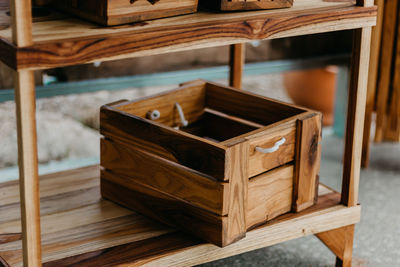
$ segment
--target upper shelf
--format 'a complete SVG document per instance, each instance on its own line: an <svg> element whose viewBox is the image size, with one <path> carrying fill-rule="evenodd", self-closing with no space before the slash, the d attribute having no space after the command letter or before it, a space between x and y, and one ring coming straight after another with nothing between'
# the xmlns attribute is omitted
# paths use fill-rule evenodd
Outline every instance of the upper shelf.
<svg viewBox="0 0 400 267"><path fill-rule="evenodd" d="M9 18L5 10L0 8L0 60L15 69L32 69L51 68L70 65L148 55L231 44L253 40L261 40L333 31L353 29L376 25L376 7L364 7L356 6L355 2L350 0L296 0L292 8L275 10L223 13L217 13L202 11L194 14L155 20L127 25L112 27L104 27L75 18L62 16L51 16L47 19L43 18L33 23L33 36L34 44L28 47L18 48L13 45L11 39L11 28L7 25Z"/></svg>

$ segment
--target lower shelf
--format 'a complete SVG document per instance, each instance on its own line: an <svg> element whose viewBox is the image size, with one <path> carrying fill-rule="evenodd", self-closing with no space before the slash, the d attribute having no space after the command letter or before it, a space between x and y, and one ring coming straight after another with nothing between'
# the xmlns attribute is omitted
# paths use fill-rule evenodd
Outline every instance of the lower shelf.
<svg viewBox="0 0 400 267"><path fill-rule="evenodd" d="M186 266L199 264L223 258L308 235L326 231L359 222L361 206L347 207L339 204L340 194L320 184L318 204L300 213L283 215L264 225L258 227L247 233L246 237L240 241L224 248L217 247L171 229L101 198L99 186L99 166L93 166L65 172L42 176L40 180L41 196L41 221L43 256L44 266L114 266L123 265L136 266L150 263L159 266ZM22 250L18 182L0 183L0 266L22 266Z"/></svg>

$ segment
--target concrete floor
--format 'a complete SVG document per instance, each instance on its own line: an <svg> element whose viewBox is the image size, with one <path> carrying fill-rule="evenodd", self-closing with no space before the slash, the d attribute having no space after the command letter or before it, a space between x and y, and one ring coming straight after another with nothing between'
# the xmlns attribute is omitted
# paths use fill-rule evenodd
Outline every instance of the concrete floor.
<svg viewBox="0 0 400 267"><path fill-rule="evenodd" d="M370 168L361 172L360 191L360 202L362 206L362 218L356 229L353 257L353 266L376 266L389 267L400 266L400 144L387 144L372 145ZM202 265L203 267L222 266L320 266L334 266L335 257L314 235L294 240L266 248ZM321 182L337 190L341 189L341 179L342 167L341 163L343 146L342 140L328 133L324 135L323 146L323 156L321 170Z"/></svg>

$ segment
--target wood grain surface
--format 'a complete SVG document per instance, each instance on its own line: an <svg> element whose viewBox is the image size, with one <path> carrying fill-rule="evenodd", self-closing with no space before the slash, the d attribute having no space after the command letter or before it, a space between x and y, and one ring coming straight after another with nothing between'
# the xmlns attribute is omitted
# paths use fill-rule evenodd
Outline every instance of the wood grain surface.
<svg viewBox="0 0 400 267"><path fill-rule="evenodd" d="M297 129L295 165L294 190L293 191L293 210L297 212L305 209L315 204L317 200L316 197L318 196L317 192L319 183L318 176L320 168L321 154L322 126L322 115L319 113L312 113L307 117L297 120Z"/></svg>
<svg viewBox="0 0 400 267"><path fill-rule="evenodd" d="M110 263L120 267L124 264L141 265L146 263L161 266L189 266L219 259L314 233L322 232L359 222L360 206L348 208L338 204L341 194L333 193L329 188L321 187L321 194L317 205L303 212L281 216L262 226L250 231L244 239L222 249L174 231L144 217L100 198L99 187L99 170L98 166L94 166L75 170L48 175L41 177L41 202L43 229L43 263L52 266L69 266L75 263L79 266L105 266ZM0 238L9 237L11 242L0 243L0 257L11 266L22 266L21 240L19 240L20 226L18 212L11 218L0 221ZM1 215L11 213L19 206L18 193L18 181L0 184L0 189L8 195L1 194ZM112 263L106 259L113 259ZM104 265L100 264L104 260Z"/></svg>
<svg viewBox="0 0 400 267"><path fill-rule="evenodd" d="M136 22L141 21L160 18L192 13L197 11L197 0L165 0L161 1L145 0L126 1L122 0L100 0L83 0L79 1L61 0L52 1L52 5L60 9L71 13L81 17L101 24L110 26Z"/></svg>
<svg viewBox="0 0 400 267"><path fill-rule="evenodd" d="M182 86L177 89L155 95L137 100L123 103L112 106L117 109L139 117L146 118L149 111L158 110L160 113L160 118L153 121L167 125L172 127L177 126L181 126L180 118L175 104L178 103L181 107L186 120L190 123L192 123L198 120L204 112L205 104L205 90L206 81L197 80L199 81L194 81Z"/></svg>
<svg viewBox="0 0 400 267"><path fill-rule="evenodd" d="M211 177L207 177L198 172L162 158L121 142L101 139L101 166L106 169L110 170L117 175L122 175L126 178L119 184L128 186L131 181L143 184L171 195L188 202L195 206L203 208L219 215L226 215L228 212L228 202L229 184L215 181Z"/></svg>
<svg viewBox="0 0 400 267"><path fill-rule="evenodd" d="M100 113L100 130L101 134L112 139L117 139L142 144L141 148L151 148L152 152L177 162L183 165L211 176L222 181L228 178L225 172L225 160L226 148L212 141L208 141L198 137L174 129L127 113L121 116L121 111L109 106L103 106Z"/></svg>
<svg viewBox="0 0 400 267"><path fill-rule="evenodd" d="M354 238L355 224L347 226L325 232L315 235L337 256L339 260L336 265L337 267L338 265L345 267L352 267L352 260L353 242Z"/></svg>
<svg viewBox="0 0 400 267"><path fill-rule="evenodd" d="M131 25L114 27L101 27L73 18L37 22L33 24L33 35L34 45L26 48L15 49L13 54L1 54L1 60L5 62L17 61L9 66L19 69L29 68L31 69L48 68L93 62L156 54L244 42L255 40L278 38L331 31L343 30L371 26L376 23L376 7L356 7L352 1L297 0L292 8L273 10L218 14L204 11L191 15L161 19ZM7 46L13 46L6 40L11 40L11 29L0 30L0 42Z"/></svg>
<svg viewBox="0 0 400 267"><path fill-rule="evenodd" d="M377 21L377 25L372 28L372 34L370 60L370 64L368 80L367 100L364 127L363 141L362 160L361 164L363 168L367 168L369 164L370 148L370 139L372 120L372 113L374 112L377 93L377 87L379 75L379 69L381 49L382 32L384 15L384 10L385 0L376 0L375 3L378 8Z"/></svg>
<svg viewBox="0 0 400 267"><path fill-rule="evenodd" d="M274 127L266 128L262 131L252 136L249 136L245 139L249 140L249 177L252 177L261 173L293 161L295 156L296 138L296 118L288 121L274 124ZM281 140L282 138L286 139L285 143L281 145L277 151L265 154L257 151L255 147L266 148L274 147L275 143Z"/></svg>
<svg viewBox="0 0 400 267"><path fill-rule="evenodd" d="M227 216L219 216L193 206L188 203L163 192L152 188L142 184L137 183L133 180L126 181L125 177L106 171L101 171L101 193L103 197L149 217L195 236L199 237L204 240L222 247L227 245L225 235L224 229L228 229L226 224L229 224Z"/></svg>
<svg viewBox="0 0 400 267"><path fill-rule="evenodd" d="M229 62L230 68L229 85L233 87L238 89L242 89L242 78L244 69L245 61L245 54L246 48L245 44L241 43L243 44L235 44L230 46L230 53ZM209 1L212 2L217 2L215 1Z"/></svg>
<svg viewBox="0 0 400 267"><path fill-rule="evenodd" d="M223 86L210 82L208 82L206 86L206 106L212 109L257 123L266 126L273 123L281 121L285 119L299 114L306 111L305 110L293 105L274 100L273 99L250 93L245 91Z"/></svg>
<svg viewBox="0 0 400 267"><path fill-rule="evenodd" d="M255 177L249 180L247 214L246 219L247 229L250 229L256 226L271 220L278 216L286 213L291 210L293 189L293 173L294 175L293 165L286 165Z"/></svg>
<svg viewBox="0 0 400 267"><path fill-rule="evenodd" d="M398 15L398 8L399 2L396 0L387 0L384 7L384 14L383 18L384 30L382 33L382 41L381 45L382 47L380 59L380 70L381 68L377 91L378 92L376 100L376 121L375 142L382 142L384 135L384 131L386 124L386 118L388 103L388 96L390 95L393 63L394 63L393 57L395 49L398 21L397 17Z"/></svg>
<svg viewBox="0 0 400 267"><path fill-rule="evenodd" d="M370 51L371 37L371 27L367 27L362 29L354 31L352 65L350 78L349 95L346 130L345 145L343 168L342 193L342 204L349 206L356 206L358 203L358 195L360 174L362 147L362 141L366 101Z"/></svg>
<svg viewBox="0 0 400 267"><path fill-rule="evenodd" d="M200 5L205 7L217 9L223 11L246 10L268 9L285 8L293 6L293 0L232 0L200 0Z"/></svg>

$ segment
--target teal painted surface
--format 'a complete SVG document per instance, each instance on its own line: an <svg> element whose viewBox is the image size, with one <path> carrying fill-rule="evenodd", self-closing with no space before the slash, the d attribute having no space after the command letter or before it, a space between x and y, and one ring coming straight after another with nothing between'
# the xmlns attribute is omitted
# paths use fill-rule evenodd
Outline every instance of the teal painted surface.
<svg viewBox="0 0 400 267"><path fill-rule="evenodd" d="M347 104L348 93L349 75L349 69L347 65L344 65L339 67L337 78L336 95L335 99L334 122L333 130L335 135L339 137L344 137L346 124Z"/></svg>
<svg viewBox="0 0 400 267"><path fill-rule="evenodd" d="M44 86L40 86L36 87L36 98L43 98L61 95L85 93L93 92L103 90L119 90L129 88L135 88L164 85L177 84L197 79L214 80L223 79L227 79L229 74L229 70L228 66L217 67L160 73L111 78L74 82L56 83ZM342 64L349 60L349 55L335 55L315 58L292 60L284 60L245 64L244 75L257 75L295 70L320 67L333 64ZM13 89L7 89L5 90L0 90L0 102L9 101L14 100L14 94Z"/></svg>

